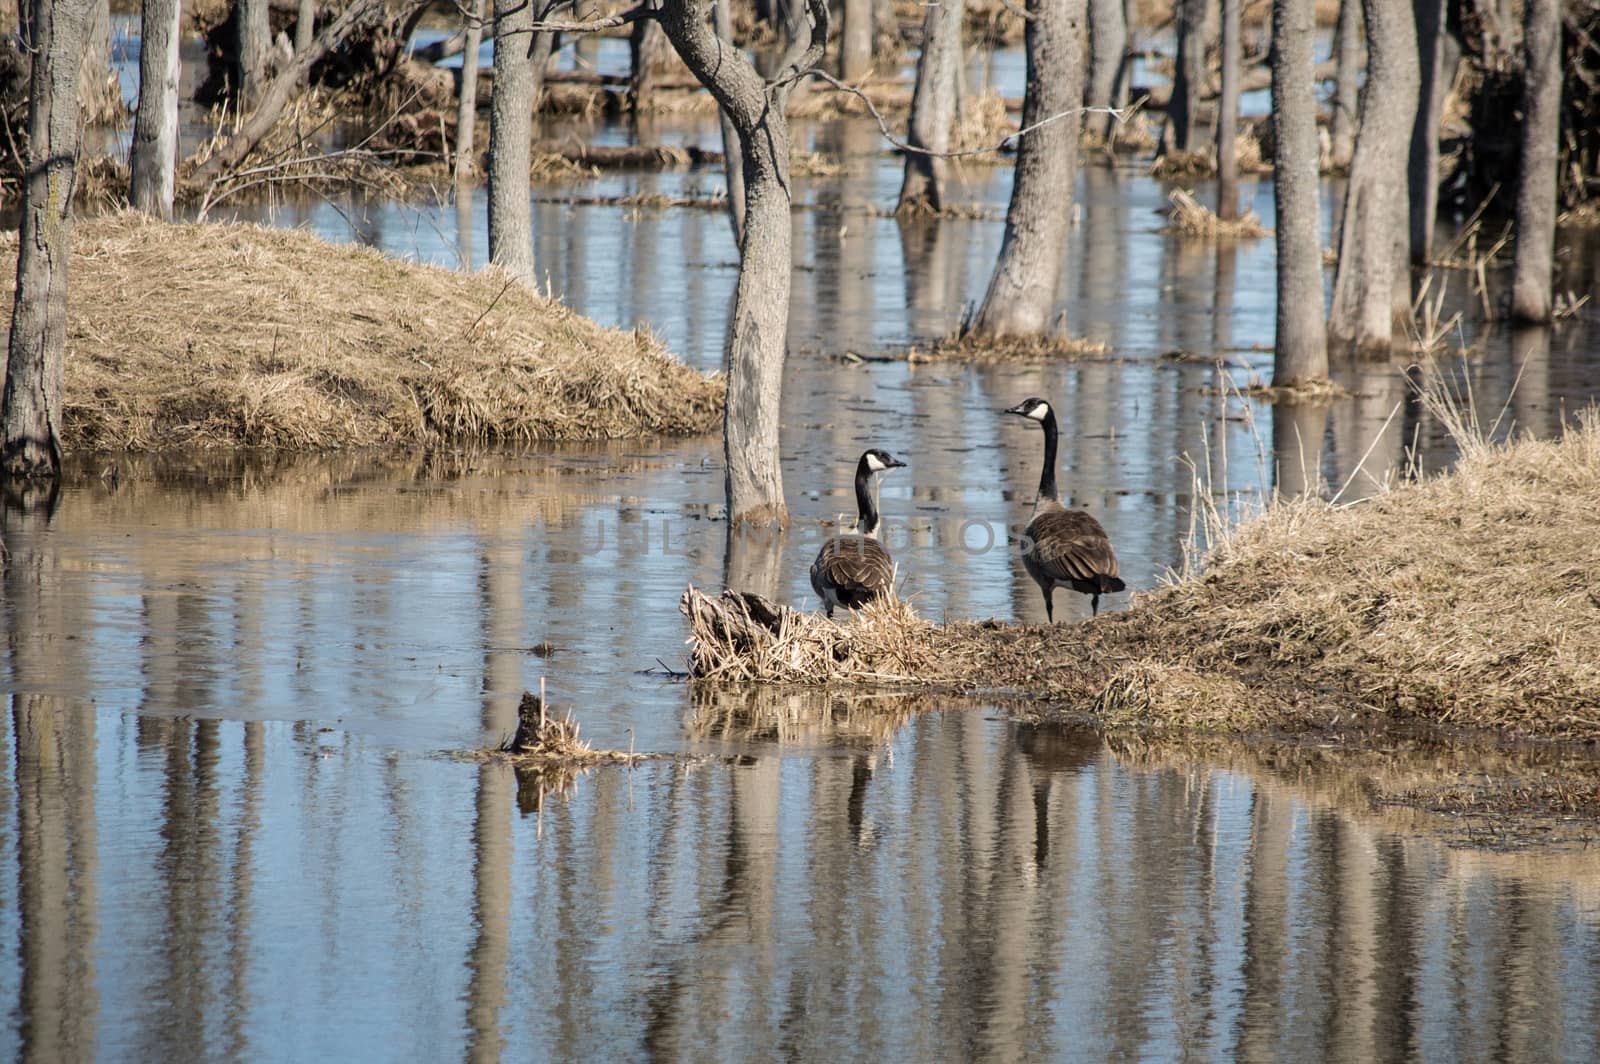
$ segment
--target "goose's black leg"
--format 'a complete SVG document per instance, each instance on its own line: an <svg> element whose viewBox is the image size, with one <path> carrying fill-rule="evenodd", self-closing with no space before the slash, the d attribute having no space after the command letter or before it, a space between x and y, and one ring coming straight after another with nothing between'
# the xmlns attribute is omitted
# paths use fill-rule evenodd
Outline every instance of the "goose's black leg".
<svg viewBox="0 0 1600 1064"><path fill-rule="evenodd" d="M1043 592L1047 613L1047 623L1053 624L1053 601L1052 594L1053 588L1046 588Z"/></svg>
<svg viewBox="0 0 1600 1064"><path fill-rule="evenodd" d="M1097 616L1098 608L1099 592L1094 592L1091 597L1092 609L1092 616Z"/></svg>

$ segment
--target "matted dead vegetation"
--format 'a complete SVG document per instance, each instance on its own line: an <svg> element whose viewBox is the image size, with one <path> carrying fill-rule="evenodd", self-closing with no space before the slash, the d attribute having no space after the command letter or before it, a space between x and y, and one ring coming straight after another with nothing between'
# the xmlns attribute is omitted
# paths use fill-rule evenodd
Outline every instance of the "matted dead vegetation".
<svg viewBox="0 0 1600 1064"><path fill-rule="evenodd" d="M1166 231L1193 238L1208 239L1253 239L1270 235L1254 211L1246 210L1237 218L1225 221L1211 209L1198 202L1189 191L1173 188L1168 197L1172 206L1168 214L1168 226Z"/></svg>
<svg viewBox="0 0 1600 1064"><path fill-rule="evenodd" d="M990 363L1012 361L1065 361L1108 357L1111 352L1110 344L1090 337L1075 337L1056 331L1040 335L992 337L963 332L948 336L925 346L914 346L896 351L895 356L913 363L957 361L977 363Z"/></svg>
<svg viewBox="0 0 1600 1064"><path fill-rule="evenodd" d="M330 244L304 232L243 225L169 225L129 212L77 223L74 236L63 437L68 450L135 450L236 445L312 449L403 443L613 438L707 431L720 415L723 385L673 359L649 332L606 329L555 301L540 298L496 270L468 273L399 261L371 249ZM0 253L14 270L16 234L10 233Z"/></svg>
<svg viewBox="0 0 1600 1064"><path fill-rule="evenodd" d="M1286 501L1215 537L1198 573L1137 597L1129 611L1071 627L1007 627L990 622L935 625L910 613L866 615L840 626L811 615L790 615L753 657L734 640L695 639L690 661L696 675L824 683L878 682L1018 692L1113 726L1247 730L1318 727L1364 717L1494 729L1511 735L1600 740L1600 543L1593 518L1600 509L1600 415L1591 410L1561 440L1467 446L1456 472L1389 490L1357 505L1314 499ZM696 619L696 633L715 629L715 619ZM790 658L788 645L817 647Z"/></svg>

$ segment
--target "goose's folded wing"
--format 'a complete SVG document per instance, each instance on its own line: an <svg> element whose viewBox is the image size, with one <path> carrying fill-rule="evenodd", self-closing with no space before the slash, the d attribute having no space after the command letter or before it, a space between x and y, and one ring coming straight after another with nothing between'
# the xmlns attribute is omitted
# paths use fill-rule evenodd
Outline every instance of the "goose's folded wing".
<svg viewBox="0 0 1600 1064"><path fill-rule="evenodd" d="M1082 511L1065 510L1041 514L1029 524L1026 533L1032 544L1029 557L1047 573L1058 580L1093 580L1096 576L1119 577L1119 566L1110 542L1102 526L1090 515Z"/></svg>

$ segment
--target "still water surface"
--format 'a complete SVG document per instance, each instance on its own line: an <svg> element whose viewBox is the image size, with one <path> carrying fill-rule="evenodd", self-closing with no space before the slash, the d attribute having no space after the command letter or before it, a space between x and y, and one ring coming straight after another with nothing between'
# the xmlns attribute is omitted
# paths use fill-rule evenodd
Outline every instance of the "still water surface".
<svg viewBox="0 0 1600 1064"><path fill-rule="evenodd" d="M53 503L6 508L0 785L0 1047L25 1059L1088 1059L1591 1060L1600 1055L1600 856L1462 853L1372 811L1347 780L1108 747L1090 733L1014 724L998 708L937 698L697 691L660 674L682 661L681 589L729 580L811 606L806 563L850 497L851 460L868 444L908 457L883 494L908 593L926 615L1042 622L1042 603L1003 542L1028 509L1038 473L1038 436L996 414L1031 393L1052 397L1064 415L1062 488L1106 523L1136 591L1179 565L1196 483L1185 454L1224 502L1315 485L1358 498L1411 465L1448 465L1448 439L1409 401L1405 364L1341 363L1350 400L1277 410L1227 392L1271 371L1272 243L1216 247L1158 233L1165 189L1134 172L1086 169L1061 303L1075 329L1110 342L1112 355L1078 364L954 366L871 357L947 333L981 292L998 245L1010 170L969 167L963 195L991 216L904 228L872 211L893 201L899 171L867 125L802 126L801 145L847 155L845 176L801 179L783 450L795 528L767 553L726 561L717 439L538 447L525 452L217 460L99 459L80 468ZM715 207L659 210L562 201L651 193L711 197L717 173L626 174L535 190L536 255L555 293L602 322L649 325L693 365L717 367L736 259L726 219ZM1462 329L1475 351L1456 367L1483 419L1547 434L1600 387L1589 321L1549 334ZM429 262L482 264L482 196L431 204L335 198L250 212ZM664 752L672 758L560 782L456 757L510 731L518 695L543 679L598 745ZM715 129L691 123L643 131L601 126L594 137L685 139L715 147ZM1564 265L1566 286L1595 292L1592 258L1582 243ZM1245 194L1270 219L1270 183Z"/></svg>

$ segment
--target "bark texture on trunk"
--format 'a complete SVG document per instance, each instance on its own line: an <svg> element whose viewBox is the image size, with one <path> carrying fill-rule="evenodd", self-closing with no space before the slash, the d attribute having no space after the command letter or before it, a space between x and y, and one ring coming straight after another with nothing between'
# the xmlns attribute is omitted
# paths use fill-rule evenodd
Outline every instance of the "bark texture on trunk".
<svg viewBox="0 0 1600 1064"><path fill-rule="evenodd" d="M1341 171L1349 167L1353 156L1357 131L1363 47L1361 0L1342 0L1335 30L1334 52L1337 69L1330 127L1331 164Z"/></svg>
<svg viewBox="0 0 1600 1064"><path fill-rule="evenodd" d="M1238 168L1235 144L1237 132L1242 61L1241 0L1222 0L1222 67L1216 144L1218 197L1217 214L1221 220L1235 220L1238 216Z"/></svg>
<svg viewBox="0 0 1600 1064"><path fill-rule="evenodd" d="M1524 120L1521 132L1521 165L1516 207L1516 237L1511 316L1519 322L1534 323L1551 321L1562 71L1560 60L1561 29L1559 0L1525 0L1524 42L1526 51Z"/></svg>
<svg viewBox="0 0 1600 1064"><path fill-rule="evenodd" d="M788 128L786 114L791 75L811 68L821 56L829 28L826 0L809 0L811 43L795 62L778 73L770 87L742 52L728 45L713 29L713 0L665 0L659 14L661 25L684 62L711 93L738 135L744 176L746 204L740 266L726 348L728 390L725 417L726 491L730 526L787 526L788 520L780 464L781 388L786 349L792 262Z"/></svg>
<svg viewBox="0 0 1600 1064"><path fill-rule="evenodd" d="M972 329L975 334L990 337L1043 334L1048 328L1065 254L1071 219L1080 125L1079 105L1083 94L1083 35L1087 0L1029 0L1025 39L1027 70L1022 129L1028 128L1051 116L1066 115L1024 135L1019 146L1004 235L996 267Z"/></svg>
<svg viewBox="0 0 1600 1064"><path fill-rule="evenodd" d="M265 88L267 58L271 44L269 0L236 0L236 62L238 97L242 110L255 107Z"/></svg>
<svg viewBox="0 0 1600 1064"><path fill-rule="evenodd" d="M1415 0L1413 7L1419 54L1419 103L1413 124L1408 171L1410 211L1410 263L1425 267L1430 257L1437 211L1439 175L1439 131L1445 95L1452 78L1454 64L1448 61L1454 54L1449 35L1445 32L1446 0Z"/></svg>
<svg viewBox="0 0 1600 1064"><path fill-rule="evenodd" d="M940 154L949 150L951 128L956 119L964 9L963 0L944 0L929 7L924 20L922 49L918 62L909 125L908 145ZM942 156L907 152L903 181L896 212L924 210L942 211L948 163Z"/></svg>
<svg viewBox="0 0 1600 1064"><path fill-rule="evenodd" d="M298 4L293 45L294 54L298 55L309 47L315 36L315 18L318 0L299 0Z"/></svg>
<svg viewBox="0 0 1600 1064"><path fill-rule="evenodd" d="M719 123L723 152L727 197L730 221L736 245L742 242L745 220L745 193L743 164L738 132L728 114L719 105ZM713 14L717 36L728 49L734 48L731 9L731 0L715 0Z"/></svg>
<svg viewBox="0 0 1600 1064"><path fill-rule="evenodd" d="M468 0L464 10L464 37L461 82L458 95L456 155L454 169L454 179L458 183L468 180L476 168L475 151L475 133L477 110L479 58L482 38L483 16L487 0Z"/></svg>
<svg viewBox="0 0 1600 1064"><path fill-rule="evenodd" d="M1129 30L1125 18L1124 0L1088 0L1089 70L1087 81L1086 104L1090 107L1117 107L1118 82L1129 40ZM1109 143L1116 127L1115 119L1110 114L1095 114L1089 117L1089 128Z"/></svg>
<svg viewBox="0 0 1600 1064"><path fill-rule="evenodd" d="M1275 150L1274 181L1276 212L1276 331L1273 385L1290 388L1329 380L1323 299L1322 250L1320 241L1319 158L1313 64L1314 16L1313 0L1273 0L1271 33L1272 109Z"/></svg>
<svg viewBox="0 0 1600 1064"><path fill-rule="evenodd" d="M1199 147L1197 106L1205 85L1206 22L1209 0L1178 0L1175 9L1177 48L1172 89L1167 111L1173 148L1182 151L1193 151Z"/></svg>
<svg viewBox="0 0 1600 1064"><path fill-rule="evenodd" d="M181 5L179 0L144 0L141 16L140 88L130 155L130 202L134 208L164 220L171 220L175 190L175 167L178 148L179 24Z"/></svg>
<svg viewBox="0 0 1600 1064"><path fill-rule="evenodd" d="M80 144L79 72L93 0L33 0L31 7L32 50L28 142L20 226L17 275L0 421L3 438L0 474L9 477L55 476L59 473L61 425L73 195Z"/></svg>
<svg viewBox="0 0 1600 1064"><path fill-rule="evenodd" d="M531 158L532 112L542 85L543 70L550 46L548 33L531 34L528 29L534 22L534 5L520 0L493 0L495 16L494 75L491 100L488 194L488 247L490 261L530 287L537 287L533 257L529 173Z"/></svg>
<svg viewBox="0 0 1600 1064"><path fill-rule="evenodd" d="M841 30L841 47L840 70L842 79L851 82L858 82L866 77L872 70L872 44L874 29L873 0L843 0L843 22Z"/></svg>
<svg viewBox="0 0 1600 1064"><path fill-rule="evenodd" d="M1366 352L1388 352L1397 319L1409 309L1408 147L1418 101L1419 71L1414 22L1406 0L1365 0L1368 53L1368 77L1361 105L1361 123L1346 192L1340 248L1329 328L1333 336Z"/></svg>
<svg viewBox="0 0 1600 1064"><path fill-rule="evenodd" d="M104 124L120 117L124 114L120 83L112 68L112 36L109 0L100 0L90 6L81 55L78 82L81 119L87 124Z"/></svg>

